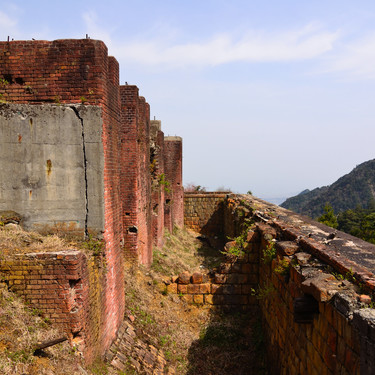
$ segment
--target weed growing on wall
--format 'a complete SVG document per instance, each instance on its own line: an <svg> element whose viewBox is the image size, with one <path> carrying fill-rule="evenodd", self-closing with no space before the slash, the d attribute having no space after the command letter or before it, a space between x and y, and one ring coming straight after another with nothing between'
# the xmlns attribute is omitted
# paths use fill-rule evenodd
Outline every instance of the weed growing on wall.
<svg viewBox="0 0 375 375"><path fill-rule="evenodd" d="M94 256L98 256L102 254L104 250L104 242L101 240L96 239L91 235L90 234L87 240L86 240L82 243L82 247L89 250Z"/></svg>
<svg viewBox="0 0 375 375"><path fill-rule="evenodd" d="M234 244L225 251L221 252L225 255L232 257L236 259L243 257L245 254L245 249L248 245L247 240L248 233L249 231L254 225L253 221L250 220L246 221L242 224L242 230L240 235L234 238L227 238L235 242Z"/></svg>
<svg viewBox="0 0 375 375"><path fill-rule="evenodd" d="M280 260L275 268L274 272L281 275L285 276L289 275L290 266L290 262L286 259L284 258Z"/></svg>
<svg viewBox="0 0 375 375"><path fill-rule="evenodd" d="M164 189L165 193L169 194L171 191L170 187L170 183L166 178L164 173L161 173L158 180L158 185L160 186L164 186Z"/></svg>
<svg viewBox="0 0 375 375"><path fill-rule="evenodd" d="M272 283L269 282L265 283L264 282L263 286L259 286L258 289L251 288L251 295L256 297L256 298L260 300L268 298L276 292L276 290Z"/></svg>
<svg viewBox="0 0 375 375"><path fill-rule="evenodd" d="M271 263L272 261L276 256L276 252L275 243L272 241L270 241L267 245L265 249L263 251L263 256L262 260L264 263L265 264Z"/></svg>
<svg viewBox="0 0 375 375"><path fill-rule="evenodd" d="M232 239L231 240L235 242L235 244L226 250L221 252L222 254L233 257L236 259L243 257L245 253L244 248L246 241L246 237L247 233L243 232L238 236Z"/></svg>

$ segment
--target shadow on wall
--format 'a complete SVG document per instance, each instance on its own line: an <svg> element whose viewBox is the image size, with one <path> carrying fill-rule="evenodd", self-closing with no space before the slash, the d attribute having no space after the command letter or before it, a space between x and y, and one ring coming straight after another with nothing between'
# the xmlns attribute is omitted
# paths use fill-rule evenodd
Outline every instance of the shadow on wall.
<svg viewBox="0 0 375 375"><path fill-rule="evenodd" d="M222 249L227 241L224 230L224 200L217 204L217 208L216 209L201 228L200 233L207 237L211 246L218 249Z"/></svg>
<svg viewBox="0 0 375 375"><path fill-rule="evenodd" d="M210 321L202 328L199 339L193 342L188 353L188 375L214 374L237 375L247 375L251 374L264 375L268 374L265 363L265 350L258 303L251 295L251 286L245 274L238 274L245 264L243 259L233 259L230 263L221 252L219 248L214 249L204 242L198 252L205 257L202 265L210 267L210 293L203 296L205 303L211 305ZM244 293L247 288L249 293Z"/></svg>

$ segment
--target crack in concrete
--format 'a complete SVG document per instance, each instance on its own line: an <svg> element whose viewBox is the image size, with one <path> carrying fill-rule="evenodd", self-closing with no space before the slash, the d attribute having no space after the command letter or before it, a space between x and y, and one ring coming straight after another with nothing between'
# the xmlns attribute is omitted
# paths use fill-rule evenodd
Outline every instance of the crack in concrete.
<svg viewBox="0 0 375 375"><path fill-rule="evenodd" d="M80 115L78 109L74 106L69 107L72 108L77 117L80 121L81 122L82 136L82 146L84 166L85 191L85 227L84 231L85 239L87 239L89 234L88 233L88 187L87 166L87 161L86 148L85 141L84 124L83 119Z"/></svg>

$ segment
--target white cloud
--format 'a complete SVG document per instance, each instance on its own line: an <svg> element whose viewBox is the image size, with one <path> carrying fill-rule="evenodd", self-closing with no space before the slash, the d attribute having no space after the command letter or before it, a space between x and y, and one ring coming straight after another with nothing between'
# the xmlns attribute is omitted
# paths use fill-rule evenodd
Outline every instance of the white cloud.
<svg viewBox="0 0 375 375"><path fill-rule="evenodd" d="M299 30L275 33L268 33L251 31L239 38L235 38L230 32L216 35L205 41L193 43L178 44L162 38L151 40L141 40L112 44L116 56L128 62L138 63L148 65L166 64L170 66L212 66L235 62L262 62L291 61L312 59L332 50L334 42L338 39L339 33L335 32L322 31L314 25L309 25Z"/></svg>
<svg viewBox="0 0 375 375"><path fill-rule="evenodd" d="M375 32L360 39L342 46L342 48L336 53L329 57L325 62L324 70L326 73L337 72L346 74L346 78L356 78L375 79Z"/></svg>
<svg viewBox="0 0 375 375"><path fill-rule="evenodd" d="M6 14L4 12L0 11L0 27L2 30L7 29L7 30L12 29L17 26L17 21L14 19L13 19Z"/></svg>
<svg viewBox="0 0 375 375"><path fill-rule="evenodd" d="M91 39L98 39L104 41L107 45L108 47L112 44L110 32L99 26L98 27L97 18L98 18L95 12L91 11L89 12L85 12L82 16L83 19L86 27L86 30Z"/></svg>

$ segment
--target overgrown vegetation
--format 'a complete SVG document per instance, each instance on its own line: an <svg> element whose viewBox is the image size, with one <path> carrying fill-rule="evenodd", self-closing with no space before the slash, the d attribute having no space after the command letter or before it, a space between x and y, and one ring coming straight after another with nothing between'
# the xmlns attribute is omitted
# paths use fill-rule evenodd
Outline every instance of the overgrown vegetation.
<svg viewBox="0 0 375 375"><path fill-rule="evenodd" d="M219 252L208 245L208 243L198 240L195 235L188 231L175 228L173 233L165 232L165 244L162 249L154 249L153 254L153 259L152 270L162 275L169 276L177 275L184 271L188 271L191 272L214 267L220 264L224 257Z"/></svg>
<svg viewBox="0 0 375 375"><path fill-rule="evenodd" d="M211 248L207 242L193 233L176 228L173 233L166 233L164 247L154 251L154 261L151 269L146 269L133 263L126 264L126 312L125 319L131 319L138 336L144 342L162 350L168 366L175 369L175 373L180 375L221 374L238 374L248 370L258 374L263 374L263 362L259 361L257 348L252 345L254 314L234 314L224 315L210 310L208 306L188 305L183 298L174 293L169 293L167 287L172 276L176 276L185 270L191 273L198 271L205 273L210 269L219 265L224 258L219 250ZM18 298L8 291L0 291L0 373L5 375L12 374L57 374L99 374L118 375L117 371L101 360L96 361L84 370L75 350L66 342L44 350L45 357L34 357L34 343L58 337L62 334L52 329L48 320L44 319L40 311L24 306ZM56 235L43 236L37 233L23 231L18 225L8 225L0 226L0 248L7 249L0 254L4 257L16 253L63 250L69 248L83 249L89 254L96 256L103 254L104 244L92 236L86 241L74 241L65 227L61 229L62 238ZM121 374L137 374L129 357L127 367Z"/></svg>
<svg viewBox="0 0 375 375"><path fill-rule="evenodd" d="M276 256L276 251L275 244L273 241L269 241L265 249L263 250L263 254L262 261L266 264L272 262L272 261Z"/></svg>
<svg viewBox="0 0 375 375"><path fill-rule="evenodd" d="M158 180L158 184L159 186L163 186L164 188L165 193L169 194L171 191L170 187L170 183L166 178L165 174L163 172L161 175L160 173Z"/></svg>

